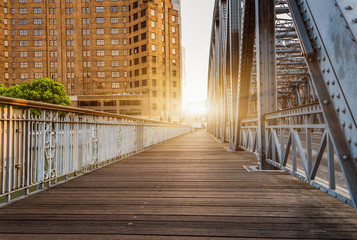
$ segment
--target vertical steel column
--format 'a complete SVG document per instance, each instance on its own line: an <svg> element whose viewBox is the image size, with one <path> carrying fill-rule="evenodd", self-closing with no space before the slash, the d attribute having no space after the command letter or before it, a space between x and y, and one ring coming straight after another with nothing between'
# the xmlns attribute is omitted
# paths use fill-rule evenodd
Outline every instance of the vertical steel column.
<svg viewBox="0 0 357 240"><path fill-rule="evenodd" d="M238 108L238 93L238 78L239 68L236 66L239 66L239 59L240 29L240 6L239 1L231 0L229 2L229 34L228 38L230 50L229 55L229 78L231 89L231 105L229 110L230 116L229 118L231 131L230 132L231 136L230 145L230 149L236 150L238 145L238 130L239 128L237 116Z"/></svg>
<svg viewBox="0 0 357 240"><path fill-rule="evenodd" d="M258 115L258 165L259 169L267 169L272 168L266 162L266 148L265 139L267 138L265 130L265 121L264 116L268 113L273 112L277 110L277 94L276 71L275 34L275 1L267 0L256 0L256 41L257 83Z"/></svg>
<svg viewBox="0 0 357 240"><path fill-rule="evenodd" d="M237 92L237 99L238 111L236 112L237 128L237 136L240 136L240 130L241 120L247 118L248 112L249 99L250 85L252 78L252 72L254 52L254 43L256 23L255 16L255 0L246 0L242 9L240 9L242 13L242 18L240 18L240 26L241 30L240 43L240 51L238 79ZM238 140L237 143L238 146Z"/></svg>

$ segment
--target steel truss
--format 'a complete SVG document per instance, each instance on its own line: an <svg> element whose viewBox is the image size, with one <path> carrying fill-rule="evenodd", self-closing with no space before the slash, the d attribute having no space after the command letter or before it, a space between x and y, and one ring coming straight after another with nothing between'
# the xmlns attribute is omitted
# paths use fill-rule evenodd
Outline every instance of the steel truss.
<svg viewBox="0 0 357 240"><path fill-rule="evenodd" d="M357 87L356 81L357 67L357 20L357 2L351 0L216 0L212 27L208 87L208 131L222 141L227 141L232 150L243 150L255 153L258 158L258 166L260 170L279 168L322 190L354 207L357 212L357 129L356 125L357 109Z"/></svg>

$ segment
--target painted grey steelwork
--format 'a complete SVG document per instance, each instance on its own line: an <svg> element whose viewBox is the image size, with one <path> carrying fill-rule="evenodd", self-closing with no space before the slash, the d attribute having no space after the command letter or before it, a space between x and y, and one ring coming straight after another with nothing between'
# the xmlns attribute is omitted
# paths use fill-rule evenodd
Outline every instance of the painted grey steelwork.
<svg viewBox="0 0 357 240"><path fill-rule="evenodd" d="M256 153L258 160L258 168L262 170L275 168L279 168L347 203L357 209L357 129L356 125L357 111L356 100L357 85L356 81L357 71L357 1L351 0L216 0L212 28L208 86L209 111L208 116L208 130L222 141L228 141L231 150L244 150Z"/></svg>
<svg viewBox="0 0 357 240"><path fill-rule="evenodd" d="M8 203L15 197L24 196L51 186L74 177L94 170L144 150L151 146L191 131L191 127L125 116L74 108L10 98L0 97L0 205ZM35 115L33 109L40 111L40 115Z"/></svg>

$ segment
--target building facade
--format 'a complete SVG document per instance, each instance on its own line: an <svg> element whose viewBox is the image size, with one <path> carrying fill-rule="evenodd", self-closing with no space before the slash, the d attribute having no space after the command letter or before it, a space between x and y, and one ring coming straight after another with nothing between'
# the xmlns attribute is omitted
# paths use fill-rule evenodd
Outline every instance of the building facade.
<svg viewBox="0 0 357 240"><path fill-rule="evenodd" d="M147 95L150 103L146 104L150 109L150 118L158 120L171 121L180 121L180 99L181 95L180 68L180 28L178 16L178 11L174 9L170 0L2 0L0 4L0 68L3 72L0 76L0 82L8 86L39 78L49 77L63 84L68 94L73 96L94 95L99 98L103 95L114 95L123 96L127 95L140 96Z"/></svg>

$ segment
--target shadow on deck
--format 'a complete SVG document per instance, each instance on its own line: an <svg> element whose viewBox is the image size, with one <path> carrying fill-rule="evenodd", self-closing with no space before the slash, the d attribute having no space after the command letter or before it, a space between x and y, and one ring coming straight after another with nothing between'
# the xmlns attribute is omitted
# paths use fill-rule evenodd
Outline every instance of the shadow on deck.
<svg viewBox="0 0 357 240"><path fill-rule="evenodd" d="M245 238L282 239L357 239L357 216L352 208L283 172L248 172L243 166L256 165L256 157L244 152L234 153L226 152L221 144L205 132L196 132L175 139L132 157L27 198L0 209L0 239L85 239L89 240L96 239L207 239Z"/></svg>

